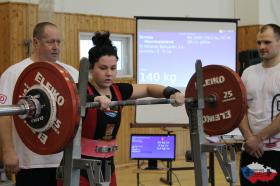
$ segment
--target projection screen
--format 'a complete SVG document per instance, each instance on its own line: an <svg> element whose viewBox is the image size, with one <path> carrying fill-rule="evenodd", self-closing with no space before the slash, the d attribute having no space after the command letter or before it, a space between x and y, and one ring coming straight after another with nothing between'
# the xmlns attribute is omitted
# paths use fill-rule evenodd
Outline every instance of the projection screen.
<svg viewBox="0 0 280 186"><path fill-rule="evenodd" d="M237 31L237 19L224 19L202 18L175 18L153 17L136 17L137 25L137 84L143 84L152 83L175 87L184 93L188 82L191 77L195 72L195 63L197 59L201 59L203 66L214 64L224 65L236 71ZM177 124L188 123L188 118L184 106L175 108L170 105L151 105L147 106L136 106L136 123L156 123Z"/></svg>

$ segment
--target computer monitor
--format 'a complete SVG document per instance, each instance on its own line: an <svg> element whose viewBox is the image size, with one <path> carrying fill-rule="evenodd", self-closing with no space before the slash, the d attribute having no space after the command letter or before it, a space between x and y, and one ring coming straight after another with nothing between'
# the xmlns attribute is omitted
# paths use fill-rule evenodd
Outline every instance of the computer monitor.
<svg viewBox="0 0 280 186"><path fill-rule="evenodd" d="M174 134L131 134L130 147L130 159L135 160L148 160L148 167L145 169L157 169L157 160L163 160L170 161L175 160L176 140L176 135Z"/></svg>

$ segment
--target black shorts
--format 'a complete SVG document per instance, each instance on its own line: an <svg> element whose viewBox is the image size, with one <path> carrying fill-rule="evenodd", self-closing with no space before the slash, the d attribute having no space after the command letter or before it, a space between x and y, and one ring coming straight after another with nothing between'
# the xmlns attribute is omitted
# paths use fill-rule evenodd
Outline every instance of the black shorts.
<svg viewBox="0 0 280 186"><path fill-rule="evenodd" d="M239 174L240 174L240 182L241 186L280 186L280 152L278 151L265 151L262 157L258 159L251 156L247 153L244 151L242 151L241 154Z"/></svg>
<svg viewBox="0 0 280 186"><path fill-rule="evenodd" d="M56 168L35 168L33 169L22 169L17 173L16 178L16 186L56 186L57 183L56 178Z"/></svg>

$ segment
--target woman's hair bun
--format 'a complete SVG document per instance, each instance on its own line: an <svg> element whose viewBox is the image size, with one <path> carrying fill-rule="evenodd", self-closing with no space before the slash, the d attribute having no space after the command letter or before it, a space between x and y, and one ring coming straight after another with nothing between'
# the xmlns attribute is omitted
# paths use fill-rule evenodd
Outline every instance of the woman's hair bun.
<svg viewBox="0 0 280 186"><path fill-rule="evenodd" d="M113 47L112 41L110 39L110 32L106 31L97 31L92 38L92 41L94 46L90 49L88 53L89 55L89 60L91 64L91 67L89 68L93 68L95 63L103 56L115 56L118 61L117 49L114 45Z"/></svg>
<svg viewBox="0 0 280 186"><path fill-rule="evenodd" d="M92 41L94 45L98 47L98 46L111 45L112 47L112 43L110 39L110 33L107 31L98 31L98 33L97 31L93 37L92 36Z"/></svg>

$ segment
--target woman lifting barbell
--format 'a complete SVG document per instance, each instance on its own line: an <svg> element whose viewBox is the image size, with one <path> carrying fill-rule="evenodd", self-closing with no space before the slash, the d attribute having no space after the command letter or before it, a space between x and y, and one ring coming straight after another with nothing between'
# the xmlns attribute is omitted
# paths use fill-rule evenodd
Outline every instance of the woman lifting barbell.
<svg viewBox="0 0 280 186"><path fill-rule="evenodd" d="M117 48L114 46L109 38L110 34L109 32L96 32L92 39L94 46L89 51L89 57L90 65L89 74L90 76L87 90L88 92L88 101L100 102L100 108L88 108L83 122L82 137L82 157L102 160L103 175L105 174L104 165L106 160L111 162L111 175L110 186L115 186L116 184L115 168L114 163L114 151L117 149L116 138L121 121L121 106L117 106L112 108L109 108L111 101L115 101L141 98L145 97L168 98L175 99L173 106L179 106L185 104L185 98L183 94L175 88L152 84L142 84L114 83L117 73L117 63L118 59L117 52ZM89 180L86 171L81 170L80 185L84 186L89 185Z"/></svg>

